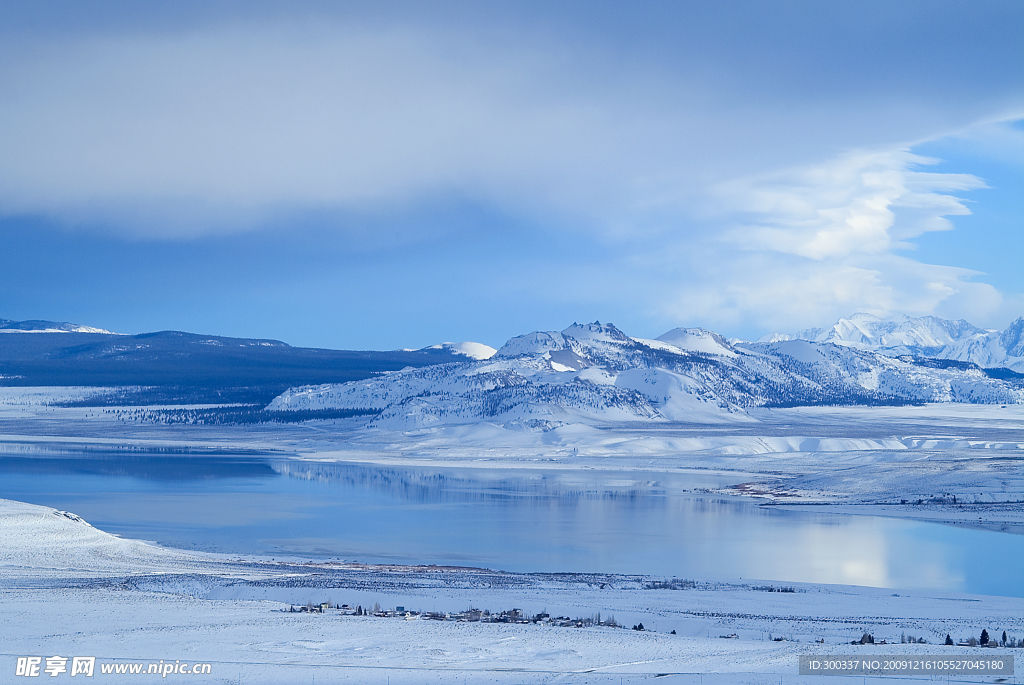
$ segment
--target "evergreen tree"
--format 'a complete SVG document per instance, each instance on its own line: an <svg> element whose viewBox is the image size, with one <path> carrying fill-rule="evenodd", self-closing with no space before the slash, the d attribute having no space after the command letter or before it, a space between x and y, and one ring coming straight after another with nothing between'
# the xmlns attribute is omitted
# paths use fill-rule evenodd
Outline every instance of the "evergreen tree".
<svg viewBox="0 0 1024 685"><path fill-rule="evenodd" d="M954 641L952 639L950 634L947 634L944 644L948 646L954 645Z"/></svg>
<svg viewBox="0 0 1024 685"><path fill-rule="evenodd" d="M979 643L983 646L987 645L990 639L988 634L987 629L983 629L980 638Z"/></svg>

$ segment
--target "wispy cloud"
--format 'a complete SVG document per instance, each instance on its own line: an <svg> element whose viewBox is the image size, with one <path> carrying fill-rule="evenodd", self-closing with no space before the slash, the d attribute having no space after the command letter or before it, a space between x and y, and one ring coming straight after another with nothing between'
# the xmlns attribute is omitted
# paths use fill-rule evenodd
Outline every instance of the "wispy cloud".
<svg viewBox="0 0 1024 685"><path fill-rule="evenodd" d="M983 320L1001 306L1003 296L989 284L974 282L979 273L955 266L925 264L903 254L915 246L910 240L927 232L951 230L950 216L970 214L965 199L951 193L986 188L985 181L969 174L923 172L921 167L938 161L902 150L844 154L828 162L719 184L714 190L719 209L736 213L716 218L723 232L705 241L692 265L694 277L668 309L677 317L724 322L758 321L767 328L785 329L831 319L856 311L920 314L945 313Z"/></svg>
<svg viewBox="0 0 1024 685"><path fill-rule="evenodd" d="M716 188L722 205L748 213L752 221L735 229L729 237L746 249L760 249L794 254L816 260L846 257L855 254L880 254L912 246L904 241L930 231L952 230L952 224L944 217L970 214L962 199L947 193L951 191L967 191L986 187L984 181L970 174L929 173L918 171L915 167L939 161L900 151L848 154L824 164L802 169L780 171L761 177L733 181Z"/></svg>

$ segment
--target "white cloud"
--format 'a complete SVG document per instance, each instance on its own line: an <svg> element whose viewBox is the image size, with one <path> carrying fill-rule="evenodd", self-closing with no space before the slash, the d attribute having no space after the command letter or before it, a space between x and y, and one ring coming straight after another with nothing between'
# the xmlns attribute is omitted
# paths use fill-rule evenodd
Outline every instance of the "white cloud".
<svg viewBox="0 0 1024 685"><path fill-rule="evenodd" d="M810 65L776 77L789 90L767 88L761 80L764 56L745 52L737 34L736 64L723 64L719 54L686 54L673 60L618 54L614 45L539 32L525 40L459 25L443 30L432 24L363 22L328 18L316 21L226 22L183 32L66 36L7 46L0 58L0 213L38 214L71 223L100 225L138 237L187 237L207 232L244 230L296 211L379 208L442 196L461 196L536 218L609 233L647 234L688 214L715 182L807 164L852 146L878 148L936 135L988 116L1007 99L966 98L936 106L945 93L891 90L869 97L843 90L840 82L821 83ZM857 240L866 249L885 249L883 232L866 204L856 215L868 222L801 248L824 256Z"/></svg>
<svg viewBox="0 0 1024 685"><path fill-rule="evenodd" d="M435 31L289 23L282 26L219 27L184 35L82 39L2 59L0 118L0 212L41 214L74 222L106 224L133 235L193 236L198 233L256 227L269 218L307 209L365 209L453 194L514 208L518 212L594 217L625 213L635 200L634 179L645 174L679 173L669 156L693 146L687 137L666 147L659 143L675 127L706 115L682 111L670 120L635 103L626 89L584 86L577 81L579 65L568 64L555 47L489 48L470 36L450 36Z"/></svg>
<svg viewBox="0 0 1024 685"><path fill-rule="evenodd" d="M930 231L950 230L952 226L945 216L970 214L962 200L945 192L970 190L987 187L982 180L969 174L928 173L915 170L917 166L938 162L906 151L848 154L826 164L729 182L716 188L722 205L752 215L752 222L733 230L729 237L745 249L759 249L793 254L817 260L840 258L856 254L883 254L909 245L903 241Z"/></svg>
<svg viewBox="0 0 1024 685"><path fill-rule="evenodd" d="M1004 297L991 285L972 281L979 273L954 266L925 264L898 253L914 246L906 241L927 232L951 229L947 216L969 214L963 199L948 193L986 187L982 180L971 175L921 172L918 167L936 161L902 151L846 154L826 163L720 184L715 193L720 209L737 211L743 222L724 214L716 219L723 232L711 235L699 246L680 247L673 257L685 259L689 267L665 310L668 316L690 321L718 322L721 326L754 321L769 329L787 330L828 321L858 311L881 313L940 314L983 320L1000 309Z"/></svg>
<svg viewBox="0 0 1024 685"><path fill-rule="evenodd" d="M715 279L711 281L699 278L710 270L696 265L693 272L695 278L674 288L674 297L665 299L661 314L665 319L728 329L744 326L749 334L795 330L812 325L820 325L860 311L882 314L897 312L918 315L934 314L983 323L999 311L1003 301L1002 295L990 284L971 282L973 272L959 268L925 264L890 254L867 260L811 260L801 264L759 255L757 259L717 260Z"/></svg>

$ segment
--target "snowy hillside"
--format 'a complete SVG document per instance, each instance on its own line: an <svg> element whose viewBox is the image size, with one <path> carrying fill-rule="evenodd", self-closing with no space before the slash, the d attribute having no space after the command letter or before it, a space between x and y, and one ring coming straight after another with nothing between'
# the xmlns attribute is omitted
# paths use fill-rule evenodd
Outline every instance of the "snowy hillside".
<svg viewBox="0 0 1024 685"><path fill-rule="evenodd" d="M422 350L442 350L467 357L477 360L484 360L489 358L495 354L496 350L492 347L485 344L470 341L456 343L450 342L446 342L424 348Z"/></svg>
<svg viewBox="0 0 1024 685"><path fill-rule="evenodd" d="M1005 331L978 328L963 320L952 321L930 316L917 318L900 315L884 319L864 312L840 320L830 328L811 328L791 335L776 333L763 338L758 342L776 342L788 340L802 340L833 343L892 356L910 355L969 362L985 368L1002 367L1024 372L1024 318L1019 318L1010 324Z"/></svg>
<svg viewBox="0 0 1024 685"><path fill-rule="evenodd" d="M110 331L98 328L63 322L56 322L39 320L17 321L0 319L0 333L91 333L116 335Z"/></svg>
<svg viewBox="0 0 1024 685"><path fill-rule="evenodd" d="M485 421L512 427L545 429L569 423L682 420L715 422L748 420L745 407L838 404L893 404L917 402L1024 403L1024 384L1019 379L994 379L973 364L907 357L895 358L846 345L802 340L731 344L715 333L701 329L675 329L653 341L629 337L613 325L597 323L583 325L575 324L559 332L535 332L513 338L489 358L386 373L368 380L289 389L268 405L269 410L370 409L380 411L375 426L404 429Z"/></svg>

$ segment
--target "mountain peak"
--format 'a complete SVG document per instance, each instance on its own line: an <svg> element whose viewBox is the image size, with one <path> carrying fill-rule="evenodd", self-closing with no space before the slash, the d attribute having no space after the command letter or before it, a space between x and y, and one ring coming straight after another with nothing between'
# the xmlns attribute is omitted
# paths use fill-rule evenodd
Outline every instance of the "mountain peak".
<svg viewBox="0 0 1024 685"><path fill-rule="evenodd" d="M711 331L700 328L684 328L680 327L667 332L657 338L657 340L672 345L677 348L686 351L728 356L735 356L737 353L734 347L720 335Z"/></svg>
<svg viewBox="0 0 1024 685"><path fill-rule="evenodd" d="M513 357L553 352L570 348L574 340L587 346L596 343L630 344L632 339L610 323L603 324L596 321L589 324L574 323L562 331L536 331L509 339L495 354L496 357Z"/></svg>
<svg viewBox="0 0 1024 685"><path fill-rule="evenodd" d="M598 321L588 324L582 324L574 323L561 332L562 336L570 337L580 341L595 342L629 343L632 339L610 323L602 324Z"/></svg>
<svg viewBox="0 0 1024 685"><path fill-rule="evenodd" d="M999 335L999 342L1009 357L1024 357L1024 317L1018 317L1015 321L1011 322L1007 328Z"/></svg>
<svg viewBox="0 0 1024 685"><path fill-rule="evenodd" d="M982 367L994 367L1005 366L1017 370L1024 368L1024 318L1019 318L1002 331L979 328L962 319L950 320L934 316L912 317L902 314L889 314L883 316L859 311L847 318L841 318L832 327L807 329L793 334L774 334L762 337L759 341L769 343L795 339L831 343L863 350L874 351L890 356L909 355L970 362Z"/></svg>
<svg viewBox="0 0 1024 685"><path fill-rule="evenodd" d="M495 354L496 357L515 357L526 354L536 354L548 351L565 349L569 344L561 333L555 332L534 331L534 332L510 338Z"/></svg>
<svg viewBox="0 0 1024 685"><path fill-rule="evenodd" d="M485 360L495 355L497 351L492 347L485 344L469 341L464 342L445 342L427 347L422 349L434 349L447 350L455 354L459 354L474 360Z"/></svg>

